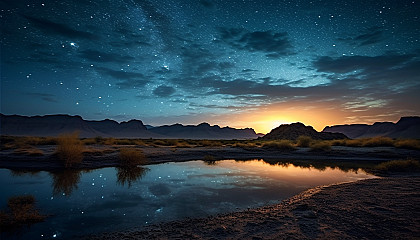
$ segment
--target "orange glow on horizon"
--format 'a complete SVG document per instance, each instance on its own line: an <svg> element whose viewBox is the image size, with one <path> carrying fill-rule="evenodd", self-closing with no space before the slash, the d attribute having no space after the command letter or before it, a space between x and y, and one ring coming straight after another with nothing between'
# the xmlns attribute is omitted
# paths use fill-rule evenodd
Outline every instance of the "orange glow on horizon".
<svg viewBox="0 0 420 240"><path fill-rule="evenodd" d="M372 124L378 121L389 121L396 122L401 117L400 113L385 114L381 109L371 109L369 113L362 111L355 111L347 110L331 100L327 102L313 102L310 106L305 102L286 102L262 106L256 109L245 110L241 112L218 115L206 119L215 124L237 128L253 128L256 133L260 133L267 134L273 129L283 124L288 124L297 122L301 122L307 126L311 126L316 130L320 132L327 126L346 124L361 123Z"/></svg>

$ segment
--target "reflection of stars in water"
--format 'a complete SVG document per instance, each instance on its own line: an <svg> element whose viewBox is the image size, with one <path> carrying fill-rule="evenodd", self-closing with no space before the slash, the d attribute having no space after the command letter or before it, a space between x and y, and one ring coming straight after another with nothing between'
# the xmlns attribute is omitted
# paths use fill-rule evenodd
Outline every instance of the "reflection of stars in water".
<svg viewBox="0 0 420 240"><path fill-rule="evenodd" d="M79 47L79 45L78 44L74 42L70 42L70 46L75 49L78 49Z"/></svg>

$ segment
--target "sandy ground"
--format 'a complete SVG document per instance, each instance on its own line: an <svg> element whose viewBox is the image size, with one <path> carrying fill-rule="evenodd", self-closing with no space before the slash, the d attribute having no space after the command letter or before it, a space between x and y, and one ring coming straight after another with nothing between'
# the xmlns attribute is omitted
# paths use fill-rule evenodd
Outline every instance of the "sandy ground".
<svg viewBox="0 0 420 240"><path fill-rule="evenodd" d="M411 158L420 159L420 151L416 150L402 149L390 147L370 147L358 148L337 146L333 146L331 151L312 151L308 148L299 148L293 151L279 150L272 150L260 148L252 148L248 149L228 147L205 147L185 148L163 147L136 147L143 150L150 164L169 162L177 162L203 159L206 156L210 156L216 160L230 159L245 160L253 159L276 160L284 159L289 160L322 160L345 161L379 161ZM0 151L0 168L34 170L56 170L64 167L62 162L54 154L56 146L38 146L39 149L43 151L44 156L35 156L17 155L11 150L4 150ZM117 148L133 146L111 146L93 145L89 147L91 152L86 153L82 164L72 167L82 169L93 169L97 168L118 166L119 157Z"/></svg>
<svg viewBox="0 0 420 240"><path fill-rule="evenodd" d="M87 237L87 239L254 239L392 239L420 239L420 175L415 176L397 176L364 180L356 182L317 187L306 191L279 204L250 210L200 219L190 219L149 226L142 229L133 229L129 231L110 233Z"/></svg>

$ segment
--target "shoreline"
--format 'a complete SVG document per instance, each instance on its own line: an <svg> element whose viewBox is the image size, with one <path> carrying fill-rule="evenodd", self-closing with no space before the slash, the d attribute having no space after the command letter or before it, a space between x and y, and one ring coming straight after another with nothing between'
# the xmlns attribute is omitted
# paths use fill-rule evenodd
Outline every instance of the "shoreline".
<svg viewBox="0 0 420 240"><path fill-rule="evenodd" d="M357 161L376 162L409 158L420 159L420 151L390 147L367 147L359 148L353 147L333 146L330 151L312 151L308 148L298 148L295 150L275 150L259 148L250 148L246 149L237 147L196 147L192 148L154 147L136 146L135 148L142 150L147 158L149 164L156 164L170 162L182 162L209 158L213 161L229 159L241 160L262 159L266 161L287 160L347 162ZM55 154L55 146L51 145L39 146L37 148L43 151L43 156L37 156L21 155L14 153L13 149L7 150L0 151L0 168L5 168L14 170L43 171L65 169L64 165ZM134 147L130 145L126 146L115 146L111 149L107 146L98 145L89 147L89 151L84 154L83 163L72 166L72 169L94 169L108 167L119 167L119 158L118 149L125 147Z"/></svg>
<svg viewBox="0 0 420 240"><path fill-rule="evenodd" d="M180 220L151 225L122 232L104 233L80 237L84 239L221 239L370 239L411 239L420 237L420 210L417 205L420 200L420 174L400 176L382 177L315 187L307 190L277 204L236 212L216 215L205 218Z"/></svg>

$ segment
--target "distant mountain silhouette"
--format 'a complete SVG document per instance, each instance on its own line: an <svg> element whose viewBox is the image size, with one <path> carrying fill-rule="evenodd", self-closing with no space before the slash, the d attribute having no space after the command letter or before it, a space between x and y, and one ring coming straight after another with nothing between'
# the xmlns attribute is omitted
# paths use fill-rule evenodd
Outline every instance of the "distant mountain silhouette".
<svg viewBox="0 0 420 240"><path fill-rule="evenodd" d="M167 125L151 128L148 130L157 134L169 136L172 138L197 139L251 139L259 137L252 128L238 129L227 127L220 128L218 125L211 126L207 123L202 123L198 125L187 125L185 126L181 124Z"/></svg>
<svg viewBox="0 0 420 240"><path fill-rule="evenodd" d="M64 133L71 133L75 131L79 131L79 136L84 138L100 136L103 137L129 138L174 138L197 139L251 139L259 137L254 130L249 128L243 129L236 129L228 127L221 128L217 125L211 126L205 122L196 126L192 125L184 126L180 124L159 127L145 126L141 120L133 120L119 123L113 120L92 121L84 120L79 116L57 115L35 116L31 117L15 115L6 115L0 114L0 135L27 136L57 136Z"/></svg>
<svg viewBox="0 0 420 240"><path fill-rule="evenodd" d="M341 139L345 139L347 138L344 134L340 133L322 132L318 132L311 126L306 126L298 121L297 123L287 124L283 124L278 127L273 129L270 133L266 134L262 139L269 140L285 139L290 140L296 140L300 136L307 136L317 140L324 140Z"/></svg>
<svg viewBox="0 0 420 240"><path fill-rule="evenodd" d="M410 117L401 117L397 123L389 122L377 122L372 125L364 124L356 124L342 125L328 126L323 129L323 132L339 132L344 134L351 138L363 138L380 136L384 136L394 138L415 138L420 139L420 117L416 116Z"/></svg>

